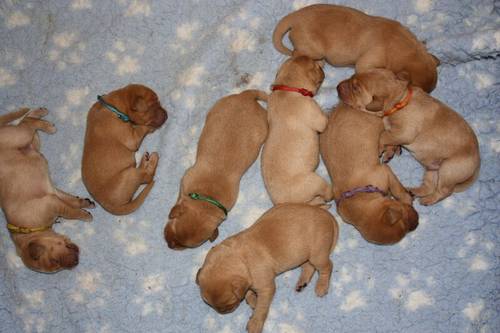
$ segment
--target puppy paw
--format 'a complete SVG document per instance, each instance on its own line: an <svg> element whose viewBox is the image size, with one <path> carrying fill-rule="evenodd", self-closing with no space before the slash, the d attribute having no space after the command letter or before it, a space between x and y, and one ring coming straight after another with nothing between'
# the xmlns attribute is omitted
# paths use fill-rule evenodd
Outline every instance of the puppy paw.
<svg viewBox="0 0 500 333"><path fill-rule="evenodd" d="M257 300L257 295L252 290L248 290L245 297L246 303L252 308L250 309L255 309L256 304Z"/></svg>
<svg viewBox="0 0 500 333"><path fill-rule="evenodd" d="M321 283L317 283L315 288L315 292L318 297L322 297L326 295L328 293L329 285L327 284Z"/></svg>
<svg viewBox="0 0 500 333"><path fill-rule="evenodd" d="M246 328L249 333L261 333L263 329L264 323L263 321L258 319L253 316L252 316L248 322Z"/></svg>
<svg viewBox="0 0 500 333"><path fill-rule="evenodd" d="M413 195L415 197L423 197L427 196L431 194L427 188L421 186L421 187L410 188L408 189L412 196Z"/></svg>
<svg viewBox="0 0 500 333"><path fill-rule="evenodd" d="M39 119L46 116L48 114L48 110L45 108L43 107L32 110L27 116L28 117L35 118Z"/></svg>
<svg viewBox="0 0 500 333"><path fill-rule="evenodd" d="M300 292L308 286L307 282L300 283L302 282L300 281L299 281L296 286L295 289L296 292Z"/></svg>
<svg viewBox="0 0 500 333"><path fill-rule="evenodd" d="M424 206L427 206L432 205L436 203L440 200L440 197L437 195L430 195L423 197L419 198L419 203Z"/></svg>
<svg viewBox="0 0 500 333"><path fill-rule="evenodd" d="M95 208L95 202L92 201L88 198L86 198L82 200L86 203L84 203L85 206L81 208L88 208L92 209Z"/></svg>
<svg viewBox="0 0 500 333"><path fill-rule="evenodd" d="M401 146L386 146L384 152L382 152L382 162L384 163L388 163L396 154L397 156L401 155L402 149L401 151Z"/></svg>
<svg viewBox="0 0 500 333"><path fill-rule="evenodd" d="M84 210L83 209L84 214L84 218L83 216L82 221L88 222L92 222L93 221L93 217L91 213Z"/></svg>

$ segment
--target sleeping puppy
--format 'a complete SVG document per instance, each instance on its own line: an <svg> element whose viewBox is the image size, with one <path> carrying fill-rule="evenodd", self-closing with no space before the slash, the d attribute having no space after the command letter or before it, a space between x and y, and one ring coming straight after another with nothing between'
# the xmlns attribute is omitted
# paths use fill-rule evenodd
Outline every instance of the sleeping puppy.
<svg viewBox="0 0 500 333"><path fill-rule="evenodd" d="M356 227L361 234L367 241L379 244L390 244L398 242L410 231L414 230L418 223L418 214L411 205L412 197L401 184L387 164L380 164L378 156L378 144L377 139L384 129L382 120L362 112L358 112L341 102L331 114L327 128L320 138L321 155L333 182L333 194L337 204L337 211L346 222Z"/></svg>
<svg viewBox="0 0 500 333"><path fill-rule="evenodd" d="M303 204L280 204L271 209L262 216L249 228L227 239L209 251L203 265L197 274L196 281L199 286L203 300L221 314L228 313L236 309L244 297L254 311L247 325L248 332L255 333L262 331L275 291L275 276L301 265L302 272L296 286L296 291L300 291L307 286L316 270L319 275L315 290L318 296L324 296L328 291L333 265L329 257L335 247L338 236L338 225L333 216L324 209Z"/></svg>
<svg viewBox="0 0 500 333"><path fill-rule="evenodd" d="M88 114L82 162L82 179L87 189L92 196L104 209L115 215L126 215L136 210L142 204L154 185L153 181L159 158L156 152L151 154L147 152L143 155L140 164L136 167L135 153L139 148L145 136L162 126L167 119L167 112L162 108L155 92L146 86L135 84L131 84L99 98L98 102L93 105ZM142 184L148 184L134 199L134 195Z"/></svg>
<svg viewBox="0 0 500 333"><path fill-rule="evenodd" d="M306 55L316 60L324 59L334 66L350 66L354 65L357 73L373 68L387 68L395 72L406 71L410 74L412 83L428 92L432 91L435 87L437 82L437 67L440 63L438 59L427 51L425 45L419 41L408 29L396 21L381 17L369 16L360 11L342 6L320 4L306 7L292 13L283 18L276 27L273 34L273 42L276 49L283 54L292 55L292 51L285 47L282 42L283 35L290 30L289 37L294 47L293 55Z"/></svg>
<svg viewBox="0 0 500 333"><path fill-rule="evenodd" d="M340 84L339 95L344 102L356 108L384 118L385 131L381 135L379 141L379 152L384 151L387 146L401 145L408 150L426 169L422 185L409 190L418 197L422 205L431 205L447 197L453 193L465 190L477 179L480 167L480 157L477 139L472 129L460 115L438 100L430 96L418 87L410 86L408 76L403 72L397 75L388 70L382 69L375 69L365 73L357 74ZM383 159L388 160L392 155L392 149Z"/></svg>
<svg viewBox="0 0 500 333"><path fill-rule="evenodd" d="M208 113L202 133L199 140L195 164L187 170L181 181L179 195L176 203L172 208L169 215L169 220L164 230L165 239L171 249L193 248L198 246L207 240L215 240L218 234L218 227L224 220L235 203L238 196L240 179L257 158L261 147L267 135L268 128L266 110L259 105L258 100L267 101L267 94L257 90L248 90L239 94L231 95L223 98L216 103Z"/></svg>
<svg viewBox="0 0 500 333"><path fill-rule="evenodd" d="M17 252L26 266L36 271L49 273L73 267L78 264L79 248L65 236L52 231L52 226L58 217L88 221L92 221L92 215L82 208L93 208L95 204L88 199L82 199L66 193L54 187L50 178L47 161L40 152L40 141L36 131L40 130L50 134L55 133L56 129L53 124L41 119L49 112L45 109L41 108L29 112L28 108L0 116L0 204L7 220L7 227L16 246ZM23 118L17 126L8 124L18 118Z"/></svg>
<svg viewBox="0 0 500 333"><path fill-rule="evenodd" d="M269 135L264 146L262 156L262 173L266 188L274 204L289 202L296 203L324 204L331 199L331 186L321 177L314 172L319 162L319 138L318 134L324 130L327 124L327 118L312 97L319 88L324 78L324 74L320 64L305 56L289 58L278 71L269 100L268 114L269 126Z"/></svg>

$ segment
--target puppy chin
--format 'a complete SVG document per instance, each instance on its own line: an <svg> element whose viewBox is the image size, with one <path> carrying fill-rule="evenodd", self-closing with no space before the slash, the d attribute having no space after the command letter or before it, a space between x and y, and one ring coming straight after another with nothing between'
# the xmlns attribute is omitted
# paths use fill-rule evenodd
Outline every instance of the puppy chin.
<svg viewBox="0 0 500 333"><path fill-rule="evenodd" d="M233 312L239 306L239 302L237 302L232 304L231 304L227 306L219 307L214 307L217 312L221 314L227 314Z"/></svg>

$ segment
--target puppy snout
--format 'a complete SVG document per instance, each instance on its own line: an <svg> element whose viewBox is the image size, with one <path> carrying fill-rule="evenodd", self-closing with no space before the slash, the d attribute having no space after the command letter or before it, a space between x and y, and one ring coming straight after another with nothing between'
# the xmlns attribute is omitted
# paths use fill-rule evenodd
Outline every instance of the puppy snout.
<svg viewBox="0 0 500 333"><path fill-rule="evenodd" d="M416 229L418 225L418 221L419 217L417 212L411 205L407 205L408 218L407 220L408 230L411 231L412 231Z"/></svg>
<svg viewBox="0 0 500 333"><path fill-rule="evenodd" d="M337 85L337 89L338 95L341 100L346 101L348 95L349 89L349 85L347 80L341 82Z"/></svg>
<svg viewBox="0 0 500 333"><path fill-rule="evenodd" d="M168 115L166 110L160 107L159 107L157 111L155 112L155 116L152 122L152 126L156 127L156 128L160 127L165 123L168 118Z"/></svg>
<svg viewBox="0 0 500 333"><path fill-rule="evenodd" d="M168 223L164 230L164 237L166 241L169 248L175 250L181 250L185 248L179 244L178 243L176 240L175 235L171 228L169 224Z"/></svg>
<svg viewBox="0 0 500 333"><path fill-rule="evenodd" d="M71 244L71 247L67 244L68 252L61 256L60 261L61 266L65 268L72 268L78 265L79 261L79 249L75 244Z"/></svg>

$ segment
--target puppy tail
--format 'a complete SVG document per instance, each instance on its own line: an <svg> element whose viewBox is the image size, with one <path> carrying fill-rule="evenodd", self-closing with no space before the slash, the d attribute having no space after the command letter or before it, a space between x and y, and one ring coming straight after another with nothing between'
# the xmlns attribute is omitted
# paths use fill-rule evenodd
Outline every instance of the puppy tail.
<svg viewBox="0 0 500 333"><path fill-rule="evenodd" d="M146 187L139 194L136 198L125 204L124 205L112 207L108 206L103 206L106 210L114 215L126 215L131 213L138 209L142 205L149 193L153 187L155 181L153 181L146 185Z"/></svg>
<svg viewBox="0 0 500 333"><path fill-rule="evenodd" d="M242 93L250 96L256 100L258 100L263 101L267 103L268 101L268 94L263 91L254 89L250 89L243 92Z"/></svg>
<svg viewBox="0 0 500 333"><path fill-rule="evenodd" d="M293 12L280 20L274 30L273 35L273 44L276 49L281 53L290 56L292 55L292 51L285 46L282 41L284 36L292 27L292 18Z"/></svg>
<svg viewBox="0 0 500 333"><path fill-rule="evenodd" d="M0 126L6 125L13 121L22 117L30 111L30 109L28 108L22 108L18 110L13 112L8 113L4 115L0 116Z"/></svg>

